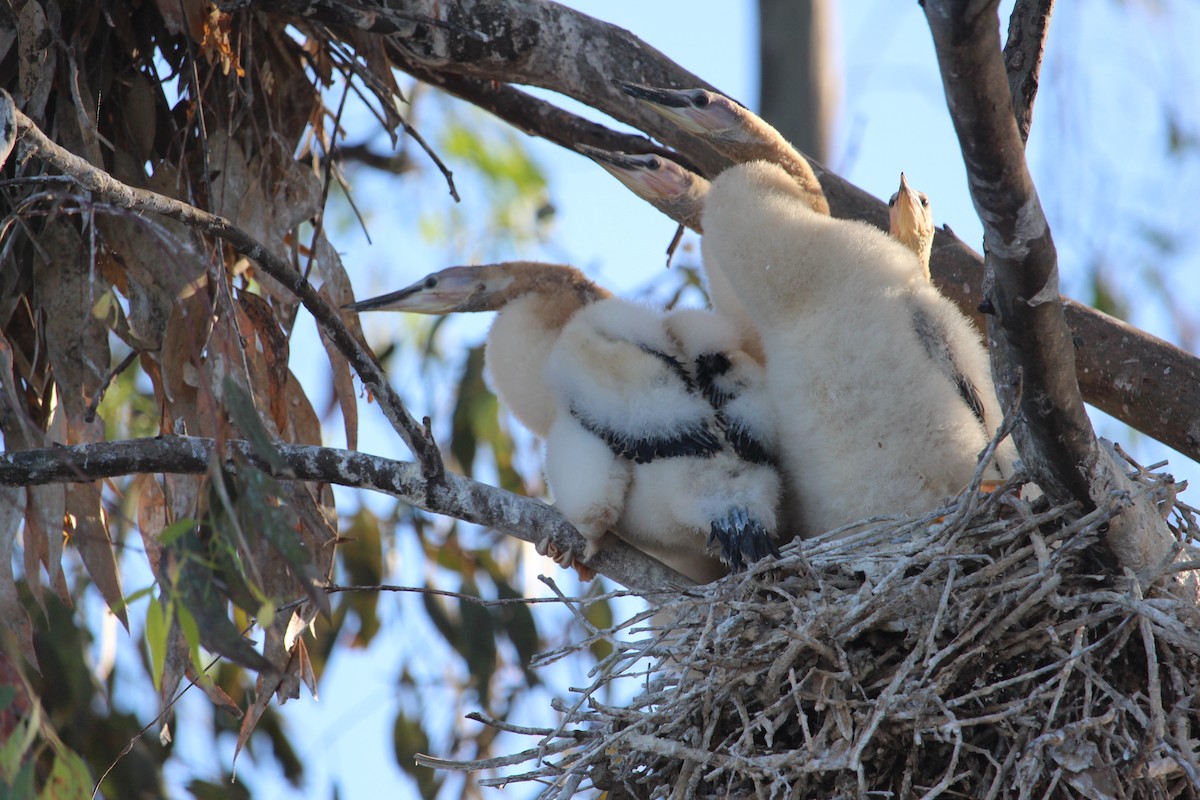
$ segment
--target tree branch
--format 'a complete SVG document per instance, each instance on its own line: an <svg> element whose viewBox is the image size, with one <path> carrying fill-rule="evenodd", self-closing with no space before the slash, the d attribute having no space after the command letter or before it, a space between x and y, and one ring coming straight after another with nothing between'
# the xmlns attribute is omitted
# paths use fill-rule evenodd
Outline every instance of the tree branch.
<svg viewBox="0 0 1200 800"><path fill-rule="evenodd" d="M118 207L163 215L223 239L238 252L258 264L263 271L298 297L379 402L382 411L419 461L427 478L435 478L445 472L435 441L409 413L374 359L346 328L337 311L324 301L308 281L285 261L227 219L166 196L126 185L50 140L30 118L13 107L17 131L27 155L36 155L75 180L82 187ZM0 89L0 106L12 106L12 98Z"/></svg>
<svg viewBox="0 0 1200 800"><path fill-rule="evenodd" d="M1039 85L1039 76L1051 17L1055 0L1017 0L1010 16L1007 42L1004 49L1004 61L1007 72L1013 110L1022 141L1027 141L1031 127L1034 103Z"/></svg>
<svg viewBox="0 0 1200 800"><path fill-rule="evenodd" d="M730 164L701 141L646 110L610 85L613 78L651 85L714 88L625 31L550 2L479 0L448 5L431 0L414 0L405 6L411 15L447 16L454 28L430 28L390 17L378 0L361 0L351 9L338 0L265 0L260 4L292 17L298 25L310 18L344 30L353 18L356 28L392 35L402 54L401 68L488 110L522 130L573 149L577 143L630 152L644 152L640 136L614 141L611 132L498 83L523 83L548 88L588 104L655 137L678 154L671 157L710 179ZM1196 460L1200 460L1200 359L1083 304L1064 300L1077 351L1076 378L1088 402ZM931 269L936 285L984 328L976 308L982 296L983 259L949 231L937 231ZM813 162L835 217L865 220L885 230L888 224L885 203ZM1021 48L1043 40L1031 11L1022 27ZM1036 79L1036 58L1025 55L1022 69ZM486 41L453 33L455 29L487 32ZM1043 23L1049 16L1048 0L1038 0L1034 7L1046 7ZM1034 0L1021 0L1020 9Z"/></svg>
<svg viewBox="0 0 1200 800"><path fill-rule="evenodd" d="M988 289L986 295L993 312L987 324L995 381L1006 404L1019 403L1020 421L1013 433L1027 470L1054 503L1078 501L1087 509L1094 508L1115 492L1131 492L1132 486L1112 457L1096 440L1075 377L1075 350L1059 296L1056 250L1024 158L1023 143L1013 114L1001 52L997 14L998 0L926 0L925 9L934 41L947 99L966 168L972 198L984 229ZM1160 566L1171 549L1171 533L1143 499L1111 525L1107 542L1123 565L1143 575ZM1003 397L1014 388L1020 386L1020 397Z"/></svg>
<svg viewBox="0 0 1200 800"><path fill-rule="evenodd" d="M417 465L352 451L312 446L276 443L284 468L275 468L247 441L227 441L221 456L227 467L236 470L238 463L249 464L280 479L323 482L388 494L412 506L484 526L535 544L547 536L563 551L583 552L586 541L556 509L544 503L447 472L435 482L426 479ZM150 473L201 474L208 472L217 443L210 439L182 436L160 437L0 453L0 486L23 486L91 481L125 475ZM695 585L691 580L616 538L587 563L590 568L633 590L651 590L673 585L684 587Z"/></svg>

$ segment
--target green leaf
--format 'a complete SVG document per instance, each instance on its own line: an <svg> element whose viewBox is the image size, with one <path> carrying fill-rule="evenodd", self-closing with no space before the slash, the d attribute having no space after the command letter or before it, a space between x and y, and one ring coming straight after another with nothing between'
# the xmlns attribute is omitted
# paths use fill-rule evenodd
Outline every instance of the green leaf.
<svg viewBox="0 0 1200 800"><path fill-rule="evenodd" d="M429 740L419 722L410 719L401 712L397 716L393 728L394 753L398 764L404 771L415 779L423 798L434 798L441 783L433 769L417 765L414 760L417 753L429 753Z"/></svg>
<svg viewBox="0 0 1200 800"><path fill-rule="evenodd" d="M8 739L0 745L0 777L12 783L19 777L19 773L22 769L22 763L34 741L41 719L41 705L35 703L29 718L17 721Z"/></svg>
<svg viewBox="0 0 1200 800"><path fill-rule="evenodd" d="M159 543L165 547L170 545L183 534L194 528L198 524L196 520L189 518L180 518L163 529L158 538Z"/></svg>
<svg viewBox="0 0 1200 800"><path fill-rule="evenodd" d="M148 605L146 614L144 634L150 655L151 667L151 674L156 692L160 691L162 678L164 672L170 624L168 620L169 611L165 611L161 603L153 600Z"/></svg>
<svg viewBox="0 0 1200 800"><path fill-rule="evenodd" d="M286 470L286 464L255 407L252 399L245 389L231 375L226 375L223 384L223 388L226 410L233 421L243 433L257 455L277 470Z"/></svg>
<svg viewBox="0 0 1200 800"><path fill-rule="evenodd" d="M489 709L490 695L490 681L495 671L497 652L493 619L487 608L476 603L460 599L459 604L462 623L460 644L457 648L465 657L468 670L477 689L481 706ZM476 597L480 596L477 586L471 581L465 581L460 592Z"/></svg>
<svg viewBox="0 0 1200 800"><path fill-rule="evenodd" d="M39 800L88 800L92 795L92 779L86 764L79 755L67 748L56 748L55 759L49 775L39 795Z"/></svg>

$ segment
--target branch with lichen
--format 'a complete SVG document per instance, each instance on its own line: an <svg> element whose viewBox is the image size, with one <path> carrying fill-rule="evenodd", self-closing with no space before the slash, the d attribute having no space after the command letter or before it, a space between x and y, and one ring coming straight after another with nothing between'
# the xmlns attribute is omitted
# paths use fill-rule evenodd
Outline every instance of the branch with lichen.
<svg viewBox="0 0 1200 800"><path fill-rule="evenodd" d="M419 465L353 451L317 446L274 443L279 459L265 458L257 446L245 441L229 441L220 446L220 460L232 471L243 462L283 480L314 481L385 493L417 508L482 525L534 544L546 537L563 551L582 552L586 544L583 538L553 506L448 472L430 481ZM188 436L163 436L148 438L0 453L0 486L24 486L87 481L144 473L203 474L210 470L218 446L215 440ZM588 562L590 568L633 590L651 590L673 585L685 588L694 582L634 548L616 539Z"/></svg>

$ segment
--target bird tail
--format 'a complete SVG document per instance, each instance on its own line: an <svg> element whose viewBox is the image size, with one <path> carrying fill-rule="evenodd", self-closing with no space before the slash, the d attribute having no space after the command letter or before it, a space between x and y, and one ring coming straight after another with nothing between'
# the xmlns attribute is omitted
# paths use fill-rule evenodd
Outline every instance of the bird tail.
<svg viewBox="0 0 1200 800"><path fill-rule="evenodd" d="M739 506L730 510L722 517L712 521L708 542L709 549L720 549L720 557L731 569L736 571L769 555L778 557L780 554L773 540L771 532L759 521L751 517L747 509Z"/></svg>

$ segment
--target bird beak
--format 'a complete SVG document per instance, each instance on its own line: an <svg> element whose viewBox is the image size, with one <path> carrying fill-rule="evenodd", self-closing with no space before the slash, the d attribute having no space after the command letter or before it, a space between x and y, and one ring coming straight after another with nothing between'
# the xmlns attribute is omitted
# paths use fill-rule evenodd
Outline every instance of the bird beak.
<svg viewBox="0 0 1200 800"><path fill-rule="evenodd" d="M585 145L578 145L577 149L597 163L637 195L647 200L673 199L687 194L693 182L693 174L672 161L653 154L634 154L616 153Z"/></svg>
<svg viewBox="0 0 1200 800"><path fill-rule="evenodd" d="M458 310L478 288L478 280L468 280L444 269L405 288L391 293L345 305L344 309L358 312L384 310L429 314L443 314Z"/></svg>
<svg viewBox="0 0 1200 800"><path fill-rule="evenodd" d="M676 90L656 88L614 80L613 83L625 93L658 113L688 133L695 135L703 135L726 128L729 124L727 116L717 111L714 103L702 108L697 105L693 95L694 90Z"/></svg>
<svg viewBox="0 0 1200 800"><path fill-rule="evenodd" d="M640 101L650 104L675 108L693 105L686 92L652 87L613 79L613 84L626 94Z"/></svg>

